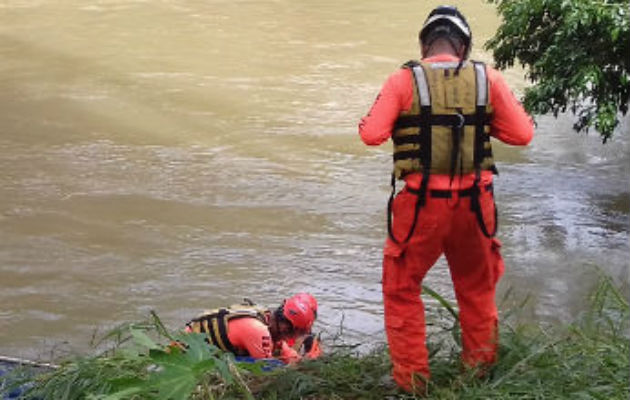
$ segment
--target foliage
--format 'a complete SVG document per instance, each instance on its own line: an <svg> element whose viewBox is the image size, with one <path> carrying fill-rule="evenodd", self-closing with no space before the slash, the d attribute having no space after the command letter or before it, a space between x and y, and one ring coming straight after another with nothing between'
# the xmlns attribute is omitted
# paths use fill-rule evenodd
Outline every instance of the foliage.
<svg viewBox="0 0 630 400"><path fill-rule="evenodd" d="M575 399L627 399L630 391L627 375L630 365L628 355L630 348L627 335L630 310L627 302L610 279L603 278L591 297L591 309L567 327L546 327L536 325L514 325L502 318L499 361L485 377L479 379L477 371L463 371L459 358L459 348L456 342L440 342L441 350L432 352L430 363L432 374L427 396L432 399ZM333 354L323 359L281 372L261 390L256 391L258 399L381 399L385 398L412 399L416 397L398 392L386 379L390 365L384 347L366 355ZM450 311L443 315L452 316ZM443 326L453 326L448 322Z"/></svg>
<svg viewBox="0 0 630 400"><path fill-rule="evenodd" d="M434 377L436 388L434 394L436 398L452 398L453 388L445 385L449 380L456 383L457 398L466 399L488 398L517 399L567 398L576 399L627 399L630 390L627 374L630 364L628 357L630 349L627 336L629 317L628 303L609 279L605 278L599 284L591 297L591 308L574 322L565 327L521 326L502 325L499 361L486 380L470 380L465 376L440 382L441 377Z"/></svg>
<svg viewBox="0 0 630 400"><path fill-rule="evenodd" d="M359 354L346 347L337 350L319 359L306 361L296 366L277 371L272 375L265 377L264 381L257 381L255 385L256 398L273 400L277 399L288 400L313 399L382 399L385 395L398 393L394 385L383 378L388 376L391 366L387 352L382 346L366 354Z"/></svg>
<svg viewBox="0 0 630 400"><path fill-rule="evenodd" d="M110 332L105 339L114 337L117 341L116 346L102 355L71 360L63 364L56 370L37 376L32 387L28 389L24 397L28 399L54 400L69 399L111 400L134 399L176 400L194 398L212 398L216 393L220 394L230 390L240 394L239 398L254 398L243 383L241 374L244 370L260 374L261 368L260 364L237 365L231 355L221 352L218 348L208 345L204 334L180 334L174 336L167 332L155 314L153 321L148 323L126 324ZM150 335L156 336L158 340L170 340L169 344L159 344Z"/></svg>
<svg viewBox="0 0 630 400"><path fill-rule="evenodd" d="M499 69L513 66L516 60L528 68L528 78L535 84L526 90L523 103L526 109L535 114L559 113L569 110L578 117L573 129L586 132L592 126L600 133L604 143L610 138L619 122L619 113L627 114L630 97L629 55L630 51L630 24L627 0L487 0L492 3L496 3L503 20L495 36L486 43L486 48L493 51L494 58Z"/></svg>
<svg viewBox="0 0 630 400"><path fill-rule="evenodd" d="M156 318L154 324L132 324L120 329L111 336L121 339L117 348L101 356L75 360L50 373L38 376L27 398L112 400L117 399L190 399L194 400L255 398L268 400L315 399L413 399L417 397L399 391L388 376L391 366L386 347L378 347L367 353L360 353L352 346L340 345L331 349L326 356L290 367L263 371L261 364L242 364L205 343L203 335L171 336ZM630 308L627 301L610 279L604 277L592 294L590 309L567 326L515 325L506 313L502 317L499 362L480 379L478 371L463 370L459 357L460 347L455 337L459 327L456 309L436 293L425 288L425 293L433 298L444 312L436 314L441 321L431 321L435 333L428 336L432 376L427 389L429 397L433 399L594 399L627 399L630 391L627 373L630 368L628 330L630 319ZM159 344L160 338L185 344L186 352L178 346Z"/></svg>

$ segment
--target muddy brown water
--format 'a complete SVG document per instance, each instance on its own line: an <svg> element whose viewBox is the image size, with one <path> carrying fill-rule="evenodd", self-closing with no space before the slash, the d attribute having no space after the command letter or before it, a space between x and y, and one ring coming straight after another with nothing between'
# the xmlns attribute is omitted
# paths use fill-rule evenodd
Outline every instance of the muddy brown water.
<svg viewBox="0 0 630 400"><path fill-rule="evenodd" d="M390 145L367 149L355 133L358 119L367 111L386 76L408 59L418 57L417 31L425 15L439 2L310 1L67 1L8 0L0 3L0 350L0 354L39 358L56 351L86 352L93 332L101 333L123 321L140 320L154 310L174 329L202 309L238 301L245 296L267 304L278 304L284 296L299 290L310 290L320 301L319 328L330 338L342 329L346 341L371 344L383 341L380 268L391 162ZM523 313L540 319L569 320L585 307L585 298L601 270L628 287L629 152L627 118L610 144L602 146L597 136L572 133L570 117L539 117L534 143L523 149L496 146L500 175L496 182L506 274L500 285L501 295L511 288L515 299L532 296ZM492 62L482 46L499 24L491 4L459 1L475 32L473 57ZM440 260L425 283L451 300L453 295L444 261ZM504 74L518 94L526 84L522 71L512 69Z"/></svg>

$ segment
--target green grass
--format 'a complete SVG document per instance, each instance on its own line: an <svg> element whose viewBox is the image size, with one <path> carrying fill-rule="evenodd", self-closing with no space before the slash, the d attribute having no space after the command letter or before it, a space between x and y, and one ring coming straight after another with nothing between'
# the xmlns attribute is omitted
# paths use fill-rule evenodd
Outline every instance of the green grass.
<svg viewBox="0 0 630 400"><path fill-rule="evenodd" d="M359 353L351 346L335 346L328 342L329 354L317 360L307 361L293 367L264 372L260 364L235 363L232 357L206 345L201 335L172 335L155 317L146 323L126 325L114 331L107 339L115 342L113 349L98 356L69 360L52 372L38 376L26 398L53 399L191 399L195 400L256 398L261 399L412 399L416 397L398 391L389 378L390 364L386 347L380 346L367 353ZM475 378L475 371L464 371L459 361L458 326L455 310L435 293L431 293L444 307L433 324L432 334L428 337L432 378L427 388L428 397L438 399L628 399L630 395L629 383L630 353L628 332L629 314L628 302L609 279L603 279L591 296L590 309L570 324L550 326L515 324L508 315L501 320L499 361L484 378ZM165 351L170 340L183 341L188 347L185 352L175 348Z"/></svg>

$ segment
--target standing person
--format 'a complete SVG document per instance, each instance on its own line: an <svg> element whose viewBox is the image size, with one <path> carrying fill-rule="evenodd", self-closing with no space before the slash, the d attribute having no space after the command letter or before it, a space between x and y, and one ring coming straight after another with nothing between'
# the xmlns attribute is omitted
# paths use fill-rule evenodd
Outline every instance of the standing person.
<svg viewBox="0 0 630 400"><path fill-rule="evenodd" d="M247 356L257 359L262 359L275 357L286 363L292 363L300 361L303 357L311 359L319 357L321 353L318 340L311 333L312 326L317 317L317 301L313 296L307 293L299 293L285 300L274 310L257 306L248 300L243 304L207 311L187 323L185 331L189 333L206 333L210 342L221 350L233 353L238 356Z"/></svg>
<svg viewBox="0 0 630 400"><path fill-rule="evenodd" d="M359 123L360 136L366 145L380 145L392 137L394 166L392 177L392 192L388 205L388 237L385 244L382 283L386 331L393 368L392 375L397 384L407 391L421 392L430 376L426 343L424 308L420 295L422 279L441 255L445 254L449 267L459 308L463 347L462 360L464 365L473 368L488 366L496 360L497 342L497 311L495 303L495 287L504 270L499 240L493 237L497 228L496 211L493 194L493 174L496 174L490 136L510 145L527 145L533 137L533 122L513 95L500 72L479 62L468 60L472 42L471 31L464 17L454 6L439 6L429 14L419 34L423 60L408 62L388 78L369 112ZM405 180L405 187L395 196L395 180Z"/></svg>

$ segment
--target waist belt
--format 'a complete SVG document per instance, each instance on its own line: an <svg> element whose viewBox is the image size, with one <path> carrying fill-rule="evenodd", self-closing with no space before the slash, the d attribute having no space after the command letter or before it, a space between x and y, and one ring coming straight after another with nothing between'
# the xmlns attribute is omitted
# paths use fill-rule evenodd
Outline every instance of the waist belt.
<svg viewBox="0 0 630 400"><path fill-rule="evenodd" d="M470 209L475 215L480 228L485 237L490 238L494 237L498 228L497 209L494 203L494 196L491 197L494 205L494 229L489 231L484 220L480 200L480 195L482 190L493 194L493 184L491 183L480 187L479 182L479 170L477 170L477 174L473 185L469 188L458 190L427 190L427 183L429 175L426 169L419 189L417 189L406 186L404 190L417 196L414 214L414 218L411 226L403 243L409 241L415 229L420 210L425 204L425 200L427 196L435 198L450 199L457 193L458 199L462 197L470 197ZM391 240L398 244L401 243L394 237L392 225L392 214L393 202L395 195L395 177L392 173L392 190L387 207L387 220L388 234Z"/></svg>
<svg viewBox="0 0 630 400"><path fill-rule="evenodd" d="M449 199L453 197L453 193L457 193L458 197L471 197L474 193L474 186L469 188L460 190L429 190L428 192L430 196L434 198L438 198ZM421 190L407 187L407 191L413 194L419 195ZM491 183L484 186L485 192L493 192L493 184Z"/></svg>

